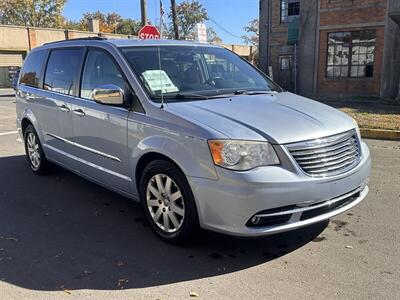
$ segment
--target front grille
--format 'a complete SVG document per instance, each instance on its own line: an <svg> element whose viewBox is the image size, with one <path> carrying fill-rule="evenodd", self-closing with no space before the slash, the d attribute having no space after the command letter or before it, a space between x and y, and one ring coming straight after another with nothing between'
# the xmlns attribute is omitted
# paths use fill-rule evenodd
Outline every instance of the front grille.
<svg viewBox="0 0 400 300"><path fill-rule="evenodd" d="M321 177L336 175L347 171L353 168L358 164L360 156L360 150L359 143L355 129L347 132L319 139L311 140L303 142L286 145L286 147L303 171L310 176Z"/></svg>

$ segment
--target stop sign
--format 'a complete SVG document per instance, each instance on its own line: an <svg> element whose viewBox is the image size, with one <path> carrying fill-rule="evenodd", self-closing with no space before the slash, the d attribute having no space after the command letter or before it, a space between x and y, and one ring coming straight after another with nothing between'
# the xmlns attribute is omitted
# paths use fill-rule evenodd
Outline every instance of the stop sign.
<svg viewBox="0 0 400 300"><path fill-rule="evenodd" d="M141 39L160 39L160 33L157 27L152 25L146 25L140 29L138 33L138 37Z"/></svg>

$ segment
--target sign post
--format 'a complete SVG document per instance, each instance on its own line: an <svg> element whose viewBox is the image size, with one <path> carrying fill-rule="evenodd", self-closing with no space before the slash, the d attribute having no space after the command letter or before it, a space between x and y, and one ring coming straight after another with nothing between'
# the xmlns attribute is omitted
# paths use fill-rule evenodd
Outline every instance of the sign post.
<svg viewBox="0 0 400 300"><path fill-rule="evenodd" d="M299 36L299 19L296 19L289 23L288 30L288 42L287 40L288 45L293 45L294 49L294 92L297 93L297 48Z"/></svg>
<svg viewBox="0 0 400 300"><path fill-rule="evenodd" d="M160 39L160 33L157 27L152 25L145 25L140 29L138 33L138 37L141 39Z"/></svg>

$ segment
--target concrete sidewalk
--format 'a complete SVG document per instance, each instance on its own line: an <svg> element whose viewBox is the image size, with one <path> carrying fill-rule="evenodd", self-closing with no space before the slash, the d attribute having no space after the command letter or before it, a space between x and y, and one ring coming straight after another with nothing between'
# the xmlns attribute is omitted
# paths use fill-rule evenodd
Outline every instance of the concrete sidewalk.
<svg viewBox="0 0 400 300"><path fill-rule="evenodd" d="M15 95L15 91L11 88L0 88L0 97L8 97L13 96Z"/></svg>

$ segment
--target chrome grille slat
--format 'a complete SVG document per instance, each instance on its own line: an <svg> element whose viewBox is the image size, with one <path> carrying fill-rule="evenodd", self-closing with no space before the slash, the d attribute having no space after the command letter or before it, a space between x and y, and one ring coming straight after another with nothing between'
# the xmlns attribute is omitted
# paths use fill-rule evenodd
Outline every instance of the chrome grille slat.
<svg viewBox="0 0 400 300"><path fill-rule="evenodd" d="M319 169L336 165L350 160L354 160L354 157L350 156L351 157L347 157L337 160L325 163L323 163L315 165L302 166L303 169L306 170Z"/></svg>
<svg viewBox="0 0 400 300"><path fill-rule="evenodd" d="M352 135L351 133L345 133L345 134L337 136L337 139L331 139L327 138L325 139L317 139L314 141L318 141L319 144L314 146L311 146L307 149L314 149L326 147L346 140L353 136ZM293 151L297 151L296 146L294 146L290 149ZM300 146L300 144L298 150L301 150L303 146Z"/></svg>
<svg viewBox="0 0 400 300"><path fill-rule="evenodd" d="M294 156L304 156L312 154L317 154L324 153L332 151L348 146L354 145L355 143L355 141L353 140L349 141L348 139L347 141L337 144L333 146L329 146L324 148L322 148L319 150L309 150L296 152L299 150L295 150L292 154Z"/></svg>
<svg viewBox="0 0 400 300"><path fill-rule="evenodd" d="M347 162L343 163L339 165L337 165L333 167L324 168L317 171L315 170L309 172L312 173L323 173L336 170L352 164L354 162Z"/></svg>
<svg viewBox="0 0 400 300"><path fill-rule="evenodd" d="M341 158L348 157L354 157L353 154L358 150L354 149L349 151L347 150L341 154L337 156L332 156L327 158L310 160L298 162L299 165L303 167L304 166L317 164L322 163L326 163L331 161L335 161Z"/></svg>
<svg viewBox="0 0 400 300"><path fill-rule="evenodd" d="M355 145L350 148L344 148L337 150L331 151L324 153L316 154L312 156L298 157L296 157L296 160L299 161L312 159L317 158L321 158L333 156L341 153L350 149L357 149L357 146Z"/></svg>
<svg viewBox="0 0 400 300"><path fill-rule="evenodd" d="M286 147L301 169L307 174L311 176L320 176L322 177L336 175L347 171L351 169L359 162L360 150L358 139L355 130L352 130L347 132L324 138L286 145Z"/></svg>

